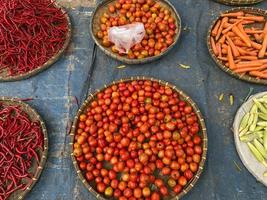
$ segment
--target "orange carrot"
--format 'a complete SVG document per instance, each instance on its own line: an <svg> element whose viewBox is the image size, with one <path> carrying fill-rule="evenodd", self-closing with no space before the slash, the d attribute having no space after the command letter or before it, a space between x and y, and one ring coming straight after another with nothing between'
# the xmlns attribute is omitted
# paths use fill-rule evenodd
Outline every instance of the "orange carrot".
<svg viewBox="0 0 267 200"><path fill-rule="evenodd" d="M230 37L233 37L237 35L233 32L231 31L227 32L229 33L225 33Z"/></svg>
<svg viewBox="0 0 267 200"><path fill-rule="evenodd" d="M224 17L222 20L222 21L219 28L215 39L216 41L220 38L221 32L222 32L224 23L228 22L228 17Z"/></svg>
<svg viewBox="0 0 267 200"><path fill-rule="evenodd" d="M267 22L266 20L265 26L263 30L264 34L267 34Z"/></svg>
<svg viewBox="0 0 267 200"><path fill-rule="evenodd" d="M213 37L211 37L210 40L211 46L213 51L216 56L218 56L218 52L216 47L215 42Z"/></svg>
<svg viewBox="0 0 267 200"><path fill-rule="evenodd" d="M237 58L240 58L242 60L248 60L252 61L253 60L257 60L258 59L257 56L240 56Z"/></svg>
<svg viewBox="0 0 267 200"><path fill-rule="evenodd" d="M240 56L240 54L238 50L233 42L230 37L226 35L226 38L232 50L234 57L236 57Z"/></svg>
<svg viewBox="0 0 267 200"><path fill-rule="evenodd" d="M250 38L244 30L243 24L238 24L237 26L241 33L250 41Z"/></svg>
<svg viewBox="0 0 267 200"><path fill-rule="evenodd" d="M241 48L237 46L237 48L241 56L242 55L243 56L248 55L246 51Z"/></svg>
<svg viewBox="0 0 267 200"><path fill-rule="evenodd" d="M236 65L236 68L253 67L258 67L263 65L263 63L255 61L248 61L246 62L241 62Z"/></svg>
<svg viewBox="0 0 267 200"><path fill-rule="evenodd" d="M225 57L220 57L220 56L217 58L223 61L227 61L229 60Z"/></svg>
<svg viewBox="0 0 267 200"><path fill-rule="evenodd" d="M233 17L244 16L244 12L243 11L239 11L237 12L233 12L229 13L221 14L222 17Z"/></svg>
<svg viewBox="0 0 267 200"><path fill-rule="evenodd" d="M225 55L227 54L227 49L222 48L224 49L222 49L222 54L226 54Z"/></svg>
<svg viewBox="0 0 267 200"><path fill-rule="evenodd" d="M239 20L233 24L229 24L231 25L229 26L221 32L223 33L221 34L224 34L231 30L233 27L234 26L238 25L238 24L244 20L241 19Z"/></svg>
<svg viewBox="0 0 267 200"><path fill-rule="evenodd" d="M224 45L225 41L226 38L224 34L220 39L219 41L222 45L223 43Z"/></svg>
<svg viewBox="0 0 267 200"><path fill-rule="evenodd" d="M222 52L221 43L217 42L219 43L216 43L216 47L218 52L218 56L222 57L220 56L222 56Z"/></svg>
<svg viewBox="0 0 267 200"><path fill-rule="evenodd" d="M250 20L260 22L264 22L265 20L266 19L262 16L240 16L236 17L239 19Z"/></svg>
<svg viewBox="0 0 267 200"><path fill-rule="evenodd" d="M242 24L252 24L256 22L254 21L248 20L244 20L243 19ZM236 19L233 18L229 19L230 24L231 23L234 23L238 21L239 20L241 19Z"/></svg>
<svg viewBox="0 0 267 200"><path fill-rule="evenodd" d="M267 33L265 33L264 39L262 45L262 47L259 52L258 56L259 58L263 58L265 55L267 47Z"/></svg>
<svg viewBox="0 0 267 200"><path fill-rule="evenodd" d="M227 28L233 24L226 22L223 24L223 28Z"/></svg>
<svg viewBox="0 0 267 200"><path fill-rule="evenodd" d="M240 62L242 60L240 59L236 59L238 60L234 60L235 65L236 64Z"/></svg>
<svg viewBox="0 0 267 200"><path fill-rule="evenodd" d="M264 66L256 67L248 67L235 69L234 71L238 73L244 72L255 71L256 69L256 71L260 70L267 69L267 65L262 65Z"/></svg>
<svg viewBox="0 0 267 200"><path fill-rule="evenodd" d="M217 35L219 27L220 27L221 21L222 20L219 20L214 27L211 33L211 35L215 37Z"/></svg>
<svg viewBox="0 0 267 200"><path fill-rule="evenodd" d="M236 46L238 46L242 47L246 46L245 42L244 44L243 41L239 40L238 41L237 39L233 41Z"/></svg>
<svg viewBox="0 0 267 200"><path fill-rule="evenodd" d="M228 52L227 56L230 70L231 69L235 69L236 67L236 63L235 65L232 53L231 48L232 47L228 46Z"/></svg>
<svg viewBox="0 0 267 200"><path fill-rule="evenodd" d="M249 39L244 35L242 33L239 29L238 27L234 26L232 29L234 33L240 37L246 44L247 46L251 47L251 44Z"/></svg>
<svg viewBox="0 0 267 200"><path fill-rule="evenodd" d="M248 55L253 56L257 56L257 53L253 52L250 52L245 49L243 48L245 47L237 47L241 55Z"/></svg>
<svg viewBox="0 0 267 200"><path fill-rule="evenodd" d="M255 76L261 78L267 79L267 74L265 73L263 73L259 71L250 71L249 74L253 76Z"/></svg>
<svg viewBox="0 0 267 200"><path fill-rule="evenodd" d="M262 45L257 43L253 41L251 41L251 44L254 49L260 50L262 47Z"/></svg>
<svg viewBox="0 0 267 200"><path fill-rule="evenodd" d="M254 30L248 29L244 29L247 34L258 34L263 32L263 30Z"/></svg>
<svg viewBox="0 0 267 200"><path fill-rule="evenodd" d="M222 48L223 48L227 49L228 47L228 45L224 44L222 44Z"/></svg>
<svg viewBox="0 0 267 200"><path fill-rule="evenodd" d="M259 59L258 61L262 63L267 64L267 59Z"/></svg>

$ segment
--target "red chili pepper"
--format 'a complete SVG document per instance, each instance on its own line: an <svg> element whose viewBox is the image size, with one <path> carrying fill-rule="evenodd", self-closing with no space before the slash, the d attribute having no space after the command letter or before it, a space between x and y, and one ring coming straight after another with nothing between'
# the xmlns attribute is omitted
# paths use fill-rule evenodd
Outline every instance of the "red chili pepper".
<svg viewBox="0 0 267 200"><path fill-rule="evenodd" d="M57 53L63 47L68 31L68 24L66 14L60 9L55 6L55 0L3 0L0 5L0 47L5 47L0 49L0 73L4 70L8 71L11 76L25 73L41 66Z"/></svg>
<svg viewBox="0 0 267 200"><path fill-rule="evenodd" d="M40 123L38 122L32 122L27 114L22 111L19 106L5 106L0 103L0 200L6 200L14 192L18 190L24 190L30 185L32 181L33 173L31 169L33 160L39 162L40 158L38 152L43 149L43 136Z"/></svg>

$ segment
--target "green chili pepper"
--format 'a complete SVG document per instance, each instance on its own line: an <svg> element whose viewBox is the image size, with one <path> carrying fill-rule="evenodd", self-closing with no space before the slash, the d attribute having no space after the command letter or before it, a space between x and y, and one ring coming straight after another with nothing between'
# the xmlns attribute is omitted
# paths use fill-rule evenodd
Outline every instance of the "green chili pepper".
<svg viewBox="0 0 267 200"><path fill-rule="evenodd" d="M254 113L250 113L250 116L248 122L248 126L250 126L253 122L255 113L254 115Z"/></svg>
<svg viewBox="0 0 267 200"><path fill-rule="evenodd" d="M249 142L247 143L250 150L256 159L260 162L266 167L267 167L267 163L266 165L264 158L254 145Z"/></svg>
<svg viewBox="0 0 267 200"><path fill-rule="evenodd" d="M264 142L263 138L258 138L258 140L262 145Z"/></svg>
<svg viewBox="0 0 267 200"><path fill-rule="evenodd" d="M257 125L267 127L267 121L261 121L257 123Z"/></svg>
<svg viewBox="0 0 267 200"><path fill-rule="evenodd" d="M257 125L258 117L258 113L255 113L254 116L253 122L249 128L250 129L248 130L253 132L255 129Z"/></svg>
<svg viewBox="0 0 267 200"><path fill-rule="evenodd" d="M256 104L253 104L252 109L251 107L250 113L252 113L252 114L257 112L258 108Z"/></svg>
<svg viewBox="0 0 267 200"><path fill-rule="evenodd" d="M257 149L266 160L267 158L267 153L263 145L256 139L254 139L254 144Z"/></svg>
<svg viewBox="0 0 267 200"><path fill-rule="evenodd" d="M254 103L256 104L260 111L267 114L267 110L257 99L253 99Z"/></svg>
<svg viewBox="0 0 267 200"><path fill-rule="evenodd" d="M240 137L247 134L249 127L250 126L246 126L239 134L239 138Z"/></svg>
<svg viewBox="0 0 267 200"><path fill-rule="evenodd" d="M243 117L240 123L239 130L239 132L246 128L246 126L247 126L250 115L249 113L246 113Z"/></svg>
<svg viewBox="0 0 267 200"><path fill-rule="evenodd" d="M259 113L259 117L262 119L267 121L267 114L263 113Z"/></svg>
<svg viewBox="0 0 267 200"><path fill-rule="evenodd" d="M263 144L266 151L267 151L267 131L265 130L263 138Z"/></svg>
<svg viewBox="0 0 267 200"><path fill-rule="evenodd" d="M264 129L264 127L260 126L256 126L255 130L253 131L260 131Z"/></svg>
<svg viewBox="0 0 267 200"><path fill-rule="evenodd" d="M260 132L251 133L247 135L242 136L240 137L240 141L245 142L250 142L254 140L255 139L257 139L263 137L263 131L258 131Z"/></svg>

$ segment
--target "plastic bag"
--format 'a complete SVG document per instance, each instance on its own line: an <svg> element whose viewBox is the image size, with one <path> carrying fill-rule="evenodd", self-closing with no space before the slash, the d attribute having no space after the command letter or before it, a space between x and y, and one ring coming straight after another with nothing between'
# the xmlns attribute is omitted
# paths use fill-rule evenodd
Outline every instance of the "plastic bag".
<svg viewBox="0 0 267 200"><path fill-rule="evenodd" d="M128 53L128 52L133 45L140 43L145 35L145 31L143 23L137 23L139 22L135 23L134 23L121 26L115 26L110 28L108 32L108 39L115 44L116 49L121 53Z"/></svg>

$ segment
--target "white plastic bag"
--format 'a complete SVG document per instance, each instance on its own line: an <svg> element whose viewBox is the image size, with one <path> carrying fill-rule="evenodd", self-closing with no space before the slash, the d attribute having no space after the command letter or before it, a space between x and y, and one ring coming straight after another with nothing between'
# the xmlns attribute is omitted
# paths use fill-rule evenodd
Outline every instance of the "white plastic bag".
<svg viewBox="0 0 267 200"><path fill-rule="evenodd" d="M110 28L108 32L108 36L109 40L110 41L114 43L117 50L121 53L128 53L128 52L133 45L140 43L145 35L145 31L143 23L136 22L138 23L134 23L121 26L115 26Z"/></svg>

